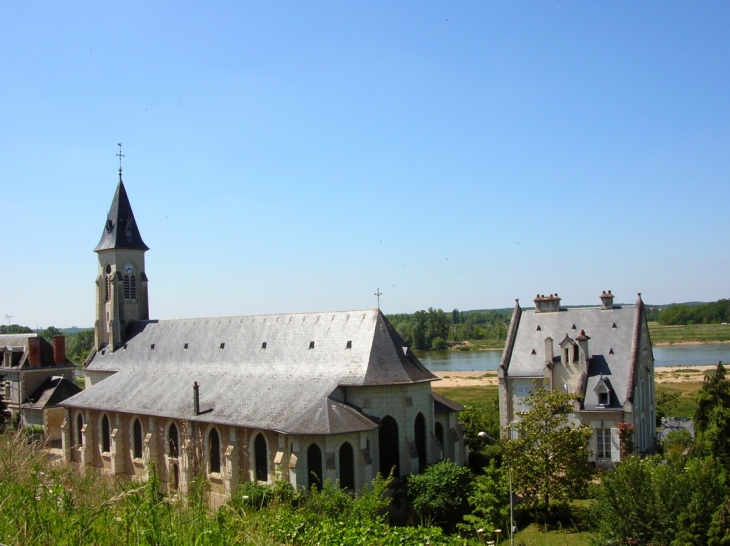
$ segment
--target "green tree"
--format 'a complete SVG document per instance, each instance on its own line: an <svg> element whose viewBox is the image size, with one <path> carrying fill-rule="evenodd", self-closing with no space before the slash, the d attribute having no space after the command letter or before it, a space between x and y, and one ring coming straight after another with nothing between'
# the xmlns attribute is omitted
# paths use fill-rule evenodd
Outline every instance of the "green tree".
<svg viewBox="0 0 730 546"><path fill-rule="evenodd" d="M487 447L488 442L478 437L478 433L483 431L493 438L500 438L499 408L497 399L493 399L490 404L484 407L469 406L459 413L459 419L465 426L465 435L471 451L480 451Z"/></svg>
<svg viewBox="0 0 730 546"><path fill-rule="evenodd" d="M509 486L508 475L504 468L497 466L493 459L489 466L484 468L484 474L476 477L473 486L472 491L468 498L469 503L472 508L472 512L463 516L464 523L458 524L458 528L465 531L475 532L479 529L483 529L487 535L491 535L495 529L509 529Z"/></svg>
<svg viewBox="0 0 730 546"><path fill-rule="evenodd" d="M695 454L716 457L722 462L726 469L730 469L730 381L726 377L726 371L722 362L718 362L715 370L706 373L703 384L697 396L697 405L694 416L694 422L696 433L696 439L694 445Z"/></svg>
<svg viewBox="0 0 730 546"><path fill-rule="evenodd" d="M25 326L21 326L17 324L11 325L0 325L0 334L9 334L28 333L32 333L32 331L29 327Z"/></svg>
<svg viewBox="0 0 730 546"><path fill-rule="evenodd" d="M522 493L526 507L549 512L551 505L563 504L585 493L593 471L588 463L588 442L593 432L589 426L573 426L569 419L576 396L539 387L525 400L528 410L517 412L521 420L513 427L519 438L505 442L505 455L511 458L516 490Z"/></svg>
<svg viewBox="0 0 730 546"><path fill-rule="evenodd" d="M472 492L473 483L473 475L467 467L457 465L449 460L443 460L430 466L421 474L409 476L407 482L407 494L412 506L424 520L435 519L437 523L454 526L468 510L468 499Z"/></svg>
<svg viewBox="0 0 730 546"><path fill-rule="evenodd" d="M54 337L58 336L62 336L64 334L60 330L53 326L49 326L49 327L39 332L40 336L50 343L52 343Z"/></svg>
<svg viewBox="0 0 730 546"><path fill-rule="evenodd" d="M94 329L90 329L79 332L76 334L67 338L66 349L69 359L76 363L82 363L88 355L94 344Z"/></svg>
<svg viewBox="0 0 730 546"><path fill-rule="evenodd" d="M661 389L656 392L656 401L655 405L656 417L656 427L661 427L661 419L665 417L671 417L671 414L678 403L681 394L677 391L672 391Z"/></svg>
<svg viewBox="0 0 730 546"><path fill-rule="evenodd" d="M593 518L596 522L597 544L606 545L671 544L675 546L703 545L711 542L713 522L720 521L725 489L718 477L721 470L712 459L677 459L666 462L657 457L641 458L632 456L623 460L613 472L604 473L596 490Z"/></svg>

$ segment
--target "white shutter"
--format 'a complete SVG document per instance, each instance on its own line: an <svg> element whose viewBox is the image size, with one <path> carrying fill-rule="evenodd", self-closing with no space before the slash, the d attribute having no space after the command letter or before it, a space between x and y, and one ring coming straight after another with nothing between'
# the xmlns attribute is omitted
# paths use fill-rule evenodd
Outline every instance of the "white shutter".
<svg viewBox="0 0 730 546"><path fill-rule="evenodd" d="M612 462L618 462L621 460L620 443L620 432L618 428L611 428L611 458Z"/></svg>

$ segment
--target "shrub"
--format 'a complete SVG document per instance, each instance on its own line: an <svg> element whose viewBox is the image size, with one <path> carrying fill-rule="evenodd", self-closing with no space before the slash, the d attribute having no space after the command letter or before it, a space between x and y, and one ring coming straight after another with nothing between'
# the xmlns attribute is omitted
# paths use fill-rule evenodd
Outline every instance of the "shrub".
<svg viewBox="0 0 730 546"><path fill-rule="evenodd" d="M468 498L472 494L473 484L473 475L469 468L458 465L449 460L443 460L428 467L423 474L409 476L407 482L407 495L412 506L417 511L424 521L434 520L438 523L453 527L468 510Z"/></svg>

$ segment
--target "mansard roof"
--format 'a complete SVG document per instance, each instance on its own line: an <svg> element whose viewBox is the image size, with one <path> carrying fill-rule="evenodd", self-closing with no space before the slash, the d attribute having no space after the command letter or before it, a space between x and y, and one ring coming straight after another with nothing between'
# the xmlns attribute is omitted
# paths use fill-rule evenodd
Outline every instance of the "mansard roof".
<svg viewBox="0 0 730 546"><path fill-rule="evenodd" d="M120 178L114 195L101 238L94 251L99 251L115 249L136 249L145 251L149 249L144 243L134 218L133 212L120 173Z"/></svg>
<svg viewBox="0 0 730 546"><path fill-rule="evenodd" d="M351 407L336 400L338 387L350 386L404 385L436 380L408 348L392 326L378 309L359 311L205 318L132 322L128 330L125 344L114 352L103 349L91 359L86 371L118 372L65 402L70 406L202 421L303 434L324 434L368 429L367 418ZM193 415L193 382L200 386L200 416Z"/></svg>
<svg viewBox="0 0 730 546"><path fill-rule="evenodd" d="M639 338L641 322L645 319L643 311L643 303L639 297L636 305L622 306L615 305L612 309L603 309L599 307L561 308L559 312L543 313L532 311L523 311L517 304L500 368L500 374L512 377L536 378L542 377L546 359L545 336L563 340L559 345L572 338L580 338L580 332L588 341L589 358L586 376L579 380L579 392L586 396L582 406L586 409L596 409L597 396L594 390L602 378L609 381L620 405L633 398L633 379L638 361Z"/></svg>

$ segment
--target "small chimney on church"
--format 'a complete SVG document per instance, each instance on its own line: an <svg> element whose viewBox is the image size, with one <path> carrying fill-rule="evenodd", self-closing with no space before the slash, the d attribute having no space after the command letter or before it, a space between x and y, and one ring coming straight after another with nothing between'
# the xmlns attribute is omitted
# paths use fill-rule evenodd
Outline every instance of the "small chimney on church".
<svg viewBox="0 0 730 546"><path fill-rule="evenodd" d="M600 297L601 301L601 310L609 310L613 309L613 300L614 296L611 292L611 290L603 291Z"/></svg>
<svg viewBox="0 0 730 546"><path fill-rule="evenodd" d="M200 414L199 390L199 387L197 381L195 381L193 385L194 397L194 415L196 416Z"/></svg>
<svg viewBox="0 0 730 546"><path fill-rule="evenodd" d="M55 364L60 365L64 365L66 362L65 339L65 336L55 336L53 339L53 356Z"/></svg>
<svg viewBox="0 0 730 546"><path fill-rule="evenodd" d="M560 309L560 299L557 293L547 296L538 294L534 300L536 313L549 312L558 312Z"/></svg>

